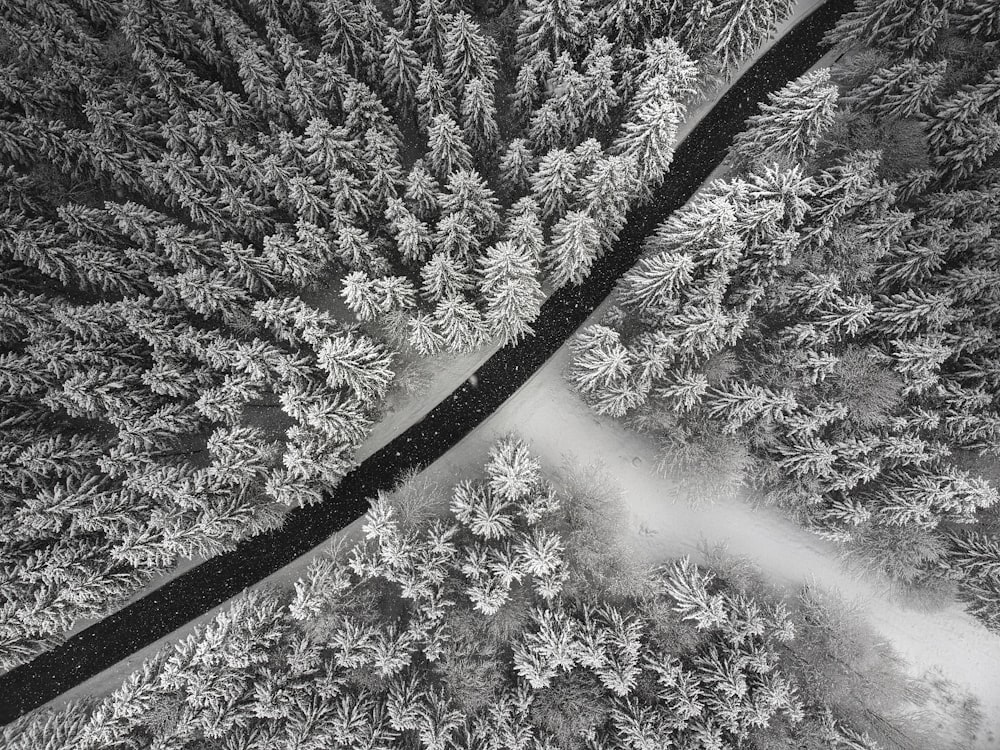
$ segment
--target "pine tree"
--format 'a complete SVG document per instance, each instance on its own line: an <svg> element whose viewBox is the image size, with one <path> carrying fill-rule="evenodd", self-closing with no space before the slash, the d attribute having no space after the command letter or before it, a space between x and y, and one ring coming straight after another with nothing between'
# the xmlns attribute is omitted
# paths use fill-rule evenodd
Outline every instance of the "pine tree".
<svg viewBox="0 0 1000 750"><path fill-rule="evenodd" d="M555 219L564 214L569 204L570 198L578 184L575 161L571 153L563 149L553 149L542 157L535 172L531 176L531 186L533 194L537 197L543 216L548 219Z"/></svg>
<svg viewBox="0 0 1000 750"><path fill-rule="evenodd" d="M535 157L527 142L524 138L514 138L508 145L499 163L500 177L504 187L508 192L516 194L528 188L530 176L535 169Z"/></svg>
<svg viewBox="0 0 1000 750"><path fill-rule="evenodd" d="M432 255L430 259L421 269L422 284L421 291L425 299L435 304L445 298L460 298L463 292L474 287L474 281L472 275L465 270L462 265L447 253L437 252Z"/></svg>
<svg viewBox="0 0 1000 750"><path fill-rule="evenodd" d="M681 292L692 282L695 269L695 260L690 254L666 251L642 259L631 269L624 276L618 290L618 295L623 304L633 309L642 310L652 307L668 310L680 301Z"/></svg>
<svg viewBox="0 0 1000 750"><path fill-rule="evenodd" d="M481 32L478 26L466 12L460 11L453 15L448 24L444 45L443 72L450 89L460 93L470 81L477 78L491 85L498 75L493 63L497 55L492 40Z"/></svg>
<svg viewBox="0 0 1000 750"><path fill-rule="evenodd" d="M415 91L417 103L417 114L418 122L422 130L428 133L432 123L438 115L447 115L454 118L456 113L453 95L449 95L445 79L435 67L425 64L420 74L418 85Z"/></svg>
<svg viewBox="0 0 1000 750"><path fill-rule="evenodd" d="M760 105L760 114L752 116L747 122L747 128L734 139L733 152L736 159L743 164L759 161L765 162L786 158L802 161L811 154L821 136L832 124L838 92L837 88L830 83L830 70L825 68L804 75L769 96L768 103Z"/></svg>
<svg viewBox="0 0 1000 750"><path fill-rule="evenodd" d="M381 301L377 286L377 279L373 279L363 272L357 271L344 276L341 295L349 309L362 321L376 321L382 312L381 308Z"/></svg>
<svg viewBox="0 0 1000 750"><path fill-rule="evenodd" d="M614 152L634 161L639 166L638 177L646 192L657 185L668 170L673 158L673 146L681 114L680 106L670 98L658 96L651 98L640 105L633 118L624 123L613 145ZM666 79L655 78L649 84L650 89L656 89L658 84L666 85Z"/></svg>
<svg viewBox="0 0 1000 750"><path fill-rule="evenodd" d="M420 0L416 13L415 36L418 48L423 56L426 66L439 68L443 65L445 45L445 39L448 17L446 0Z"/></svg>
<svg viewBox="0 0 1000 750"><path fill-rule="evenodd" d="M995 538L975 530L962 533L950 533L947 538L949 549L946 563L950 574L958 580L961 597L968 603L970 609L986 626L995 631L1000 627L1000 546Z"/></svg>
<svg viewBox="0 0 1000 750"><path fill-rule="evenodd" d="M546 254L546 265L550 283L557 288L567 283L582 284L601 249L599 235L594 220L583 212L571 211L556 223L552 231L552 243Z"/></svg>
<svg viewBox="0 0 1000 750"><path fill-rule="evenodd" d="M542 75L551 65L551 60L545 53L538 53L529 60L521 64L514 83L514 89L511 95L512 103L517 122L522 124L528 120L542 96L540 81Z"/></svg>
<svg viewBox="0 0 1000 750"><path fill-rule="evenodd" d="M402 31L391 28L387 30L382 51L382 76L387 93L391 100L399 102L400 106L408 110L414 106L418 87L423 69L419 58L411 42Z"/></svg>
<svg viewBox="0 0 1000 750"><path fill-rule="evenodd" d="M499 129L497 124L492 85L480 78L473 78L464 86L461 102L460 119L465 136L473 151L483 157L492 154L495 144L499 138Z"/></svg>
<svg viewBox="0 0 1000 750"><path fill-rule="evenodd" d="M421 355L426 356L438 353L444 345L444 340L434 327L434 319L429 315L418 313L408 320L408 332L407 343Z"/></svg>
<svg viewBox="0 0 1000 750"><path fill-rule="evenodd" d="M443 216L438 222L432 238L433 243L439 252L448 254L464 263L470 262L471 256L478 250L480 243L472 218L463 212L454 212Z"/></svg>
<svg viewBox="0 0 1000 750"><path fill-rule="evenodd" d="M581 124L584 131L590 133L602 129L609 123L611 115L622 101L616 86L616 72L612 46L603 36L594 43L584 62L584 76L581 82L583 91L582 96L582 110L584 119Z"/></svg>
<svg viewBox="0 0 1000 750"><path fill-rule="evenodd" d="M333 251L336 257L349 269L379 271L384 268L384 258L380 255L378 247L367 232L351 225L343 225L337 228L338 233L333 245Z"/></svg>
<svg viewBox="0 0 1000 750"><path fill-rule="evenodd" d="M583 179L579 189L581 209L594 219L603 246L608 247L616 240L621 229L625 226L627 213L633 200L640 192L641 186L637 164L633 158L617 155L598 159L590 173Z"/></svg>
<svg viewBox="0 0 1000 750"><path fill-rule="evenodd" d="M478 267L481 295L485 303L485 319L493 336L503 344L516 343L523 335L533 333L530 324L539 314L544 297L538 278L537 263L526 248L519 247L508 241L501 241L490 247L479 261Z"/></svg>
<svg viewBox="0 0 1000 750"><path fill-rule="evenodd" d="M586 126L588 115L585 105L587 93L586 77L576 69L576 62L567 51L557 57L545 82L545 92L550 92L541 106L530 119L529 133L536 148L540 150L562 145L567 146L580 140L580 133Z"/></svg>
<svg viewBox="0 0 1000 750"><path fill-rule="evenodd" d="M538 204L532 198L523 198L515 203L508 211L507 226L504 238L511 241L518 247L527 250L536 263L540 261L545 244L539 212Z"/></svg>
<svg viewBox="0 0 1000 750"><path fill-rule="evenodd" d="M394 376L391 366L393 357L385 347L368 337L358 334L352 334L327 338L317 352L317 361L328 374L327 381L331 387L347 386L362 400L369 403L376 403L386 392Z"/></svg>
<svg viewBox="0 0 1000 750"><path fill-rule="evenodd" d="M431 245L429 229L425 223L416 218L413 214L407 210L395 223L394 230L397 248L403 259L408 263L423 262Z"/></svg>
<svg viewBox="0 0 1000 750"><path fill-rule="evenodd" d="M449 351L459 353L473 351L485 343L486 332L481 315L474 305L461 297L444 296L438 303L434 311L435 324L445 345Z"/></svg>
<svg viewBox="0 0 1000 750"><path fill-rule="evenodd" d="M428 219L437 211L440 186L424 165L422 160L418 159L413 165L406 177L405 197L417 217L424 220Z"/></svg>
<svg viewBox="0 0 1000 750"><path fill-rule="evenodd" d="M646 394L634 377L635 363L628 349L621 343L619 333L603 325L590 325L572 341L573 357L566 376L578 391L582 392L598 413L621 417L644 402Z"/></svg>
<svg viewBox="0 0 1000 750"><path fill-rule="evenodd" d="M365 136L366 143L364 157L370 175L368 187L368 193L373 209L379 210L388 205L391 200L397 198L398 188L402 180L402 169L397 148L390 138L380 131L373 129L367 132Z"/></svg>
<svg viewBox="0 0 1000 750"><path fill-rule="evenodd" d="M516 34L516 46L515 57L522 65L539 52L551 52L554 57L565 51L573 51L582 40L585 29L585 18L582 3L578 0L529 0L521 14L520 22Z"/></svg>
<svg viewBox="0 0 1000 750"><path fill-rule="evenodd" d="M444 216L457 215L463 218L472 229L477 237L484 237L494 234L500 226L499 204L485 180L477 172L460 169L449 174L445 194L440 198L440 208Z"/></svg>
<svg viewBox="0 0 1000 750"><path fill-rule="evenodd" d="M777 24L791 16L793 4L787 0L777 3L764 1L748 2L741 0L724 0L712 7L712 18L706 30L704 42L708 52L717 59L721 70L733 71L776 31Z"/></svg>
<svg viewBox="0 0 1000 750"><path fill-rule="evenodd" d="M464 141L460 129L453 119L448 114L439 114L432 119L428 132L428 144L429 150L426 157L430 167L440 179L445 179L453 172L457 170L472 170L472 157L468 147Z"/></svg>
<svg viewBox="0 0 1000 750"><path fill-rule="evenodd" d="M875 321L879 329L892 336L901 337L924 332L936 332L953 320L954 316L952 299L948 294L928 292L918 289L910 289L903 293L880 296L875 312Z"/></svg>
<svg viewBox="0 0 1000 750"><path fill-rule="evenodd" d="M373 51L369 47L364 21L357 6L341 0L323 0L319 10L319 16L323 31L323 49L331 54L350 70L356 71L363 70L363 66L371 57Z"/></svg>
<svg viewBox="0 0 1000 750"><path fill-rule="evenodd" d="M953 9L948 17L952 26L959 29L968 34L990 40L994 40L1000 36L1000 13L994 5L986 0L964 0Z"/></svg>
<svg viewBox="0 0 1000 750"><path fill-rule="evenodd" d="M996 117L983 113L983 93L977 89L962 89L937 106L927 129L928 140L932 148L934 166L940 179L949 185L953 185L982 167L989 158L1000 150L1000 125Z"/></svg>
<svg viewBox="0 0 1000 750"><path fill-rule="evenodd" d="M863 0L855 8L841 17L834 28L827 35L826 39L829 43L856 46L881 47L903 55L922 55L932 48L940 32L946 27L951 3L934 0L891 0L885 3L874 0Z"/></svg>
<svg viewBox="0 0 1000 750"><path fill-rule="evenodd" d="M853 106L862 111L871 111L882 118L894 118L901 119L923 113L933 100L937 91L943 83L947 65L947 60L935 62L923 62L912 56L895 65L876 70L869 80L851 91L848 100Z"/></svg>

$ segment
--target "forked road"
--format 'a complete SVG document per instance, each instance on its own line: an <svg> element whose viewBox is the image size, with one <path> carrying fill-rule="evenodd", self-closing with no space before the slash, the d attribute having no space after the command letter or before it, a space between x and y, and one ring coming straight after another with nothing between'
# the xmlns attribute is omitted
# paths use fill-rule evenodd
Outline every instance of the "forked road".
<svg viewBox="0 0 1000 750"><path fill-rule="evenodd" d="M65 643L0 677L0 723L6 724L198 617L316 547L367 510L366 498L391 487L403 471L434 462L492 413L544 363L611 292L616 281L637 259L643 239L670 213L684 205L721 161L734 137L767 94L806 71L822 55L821 38L838 16L851 6L850 0L828 0L785 34L731 86L709 113L678 145L668 177L646 208L632 212L616 248L596 262L588 279L580 286L560 289L547 300L534 326L536 335L517 346L499 350L476 371L475 388L466 382L414 425L360 464L322 504L294 510L280 530L248 539L231 552L207 560L122 609L69 638Z"/></svg>

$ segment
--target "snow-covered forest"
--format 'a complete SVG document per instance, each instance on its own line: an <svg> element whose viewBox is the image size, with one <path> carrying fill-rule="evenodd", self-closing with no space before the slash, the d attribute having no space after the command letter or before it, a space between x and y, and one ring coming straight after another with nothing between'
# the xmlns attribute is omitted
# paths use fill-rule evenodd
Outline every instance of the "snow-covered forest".
<svg viewBox="0 0 1000 750"><path fill-rule="evenodd" d="M708 19L681 3L584 6L578 1L511 3L499 16L449 0L402 1L390 10L374 2L12 0L3 4L0 146L3 162L2 383L4 562L0 665L12 667L53 642L79 618L98 616L183 557L212 555L280 523L286 507L317 502L354 465L354 452L377 417L403 358L514 342L529 333L547 289L582 280L596 257L612 245L630 207L663 177L684 105L761 41L789 8L768 2L736 3ZM320 304L305 304L299 294L319 290Z"/></svg>
<svg viewBox="0 0 1000 750"><path fill-rule="evenodd" d="M635 568L617 536L622 527L621 508L589 482L556 488L522 442L507 438L493 447L479 479L462 481L447 493L415 480L375 499L365 521L363 543L316 560L292 590L255 592L170 650L147 662L99 705L71 704L58 714L14 728L8 735L9 750L68 747L86 750L119 746L190 748L338 747L505 748L663 748L789 747L874 748L867 734L837 721L833 709L864 717L853 695L866 682L891 690L898 676L889 657L869 654L862 629L848 627L836 607L806 591L787 602L745 570L733 569L729 579L680 559L649 574ZM869 657L844 674L837 661L846 655Z"/></svg>
<svg viewBox="0 0 1000 750"><path fill-rule="evenodd" d="M635 266L620 279L605 317L575 334L566 379L586 403L658 445L658 473L678 480L689 503L735 496L780 511L903 588L959 599L987 627L1000 634L1000 13L992 0L858 0L826 36L838 57L775 90L735 140L718 177L668 217L651 198L670 173L680 129L691 109L721 90L797 10L794 0L0 0L0 674L53 647L82 620L104 617L186 560L211 558L277 528L294 508L325 502L395 399L421 399L419 370L433 359L525 344L552 293L587 280L639 210L663 217ZM256 588L174 647L163 649L109 695L22 719L2 735L10 749L358 747L468 748L777 748L907 750L880 711L908 700L902 668L859 618L817 590L788 591L721 558L703 566L681 557L646 571L621 537L622 509L596 485L556 478L513 436L496 443L477 479L434 488L413 479L373 499L360 540L319 558L292 588Z"/></svg>
<svg viewBox="0 0 1000 750"><path fill-rule="evenodd" d="M907 584L937 585L950 578L983 622L1000 631L1000 527L995 462L1000 453L1000 160L1000 60L995 43L1000 15L984 3L950 15L877 17L868 5L844 16L829 38L849 52L840 66L808 73L772 95L733 145L728 178L713 182L648 238L643 259L622 279L607 320L580 333L568 377L598 412L620 417L661 443L661 472L690 476L693 495L705 497L748 484L761 503L779 506Z"/></svg>

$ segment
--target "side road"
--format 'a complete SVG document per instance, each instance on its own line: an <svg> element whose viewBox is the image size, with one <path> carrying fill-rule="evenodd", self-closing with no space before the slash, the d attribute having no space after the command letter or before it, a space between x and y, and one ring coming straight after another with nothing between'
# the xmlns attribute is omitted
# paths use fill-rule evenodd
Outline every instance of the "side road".
<svg viewBox="0 0 1000 750"><path fill-rule="evenodd" d="M338 529L346 536L356 531L355 519L365 511L364 498L391 485L400 472L434 462L491 413L560 347L592 310L608 295L617 277L633 264L644 237L664 216L684 204L714 169L734 136L765 95L806 70L816 59L819 39L850 2L843 0L804 0L781 30L783 34L757 56L762 59L720 95L694 109L681 131L673 168L649 209L633 214L618 247L599 262L590 278L582 286L558 291L546 303L536 327L537 335L514 349L503 349L477 369L473 360L436 381L417 407L414 403L401 405L370 438L361 452L366 459L324 504L294 511L281 531L249 540L234 552L208 560L162 584L147 595L73 636L65 644L0 677L4 724L74 687L59 699L111 691L140 660L214 615L227 600L249 586L295 580L322 543ZM461 381L465 382L434 408L434 401ZM710 122L700 122L711 111ZM476 379L465 380L474 370Z"/></svg>

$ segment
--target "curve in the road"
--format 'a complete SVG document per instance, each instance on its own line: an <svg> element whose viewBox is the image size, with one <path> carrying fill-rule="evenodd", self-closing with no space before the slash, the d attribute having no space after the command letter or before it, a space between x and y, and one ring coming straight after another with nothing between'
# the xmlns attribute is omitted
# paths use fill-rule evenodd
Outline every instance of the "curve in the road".
<svg viewBox="0 0 1000 750"><path fill-rule="evenodd" d="M501 349L475 372L475 387L466 382L416 424L350 472L323 503L290 512L282 528L244 541L234 551L209 559L72 637L59 646L0 676L0 723L8 723L167 634L261 580L321 543L368 510L365 498L390 487L403 470L432 463L492 413L553 354L610 292L616 281L638 258L643 240L660 220L685 204L723 158L733 138L766 95L807 70L818 57L823 35L850 5L850 0L829 0L793 28L741 76L677 148L668 177L647 206L632 213L615 249L595 263L592 273L581 286L561 288L547 300L534 326L536 334L516 347Z"/></svg>

